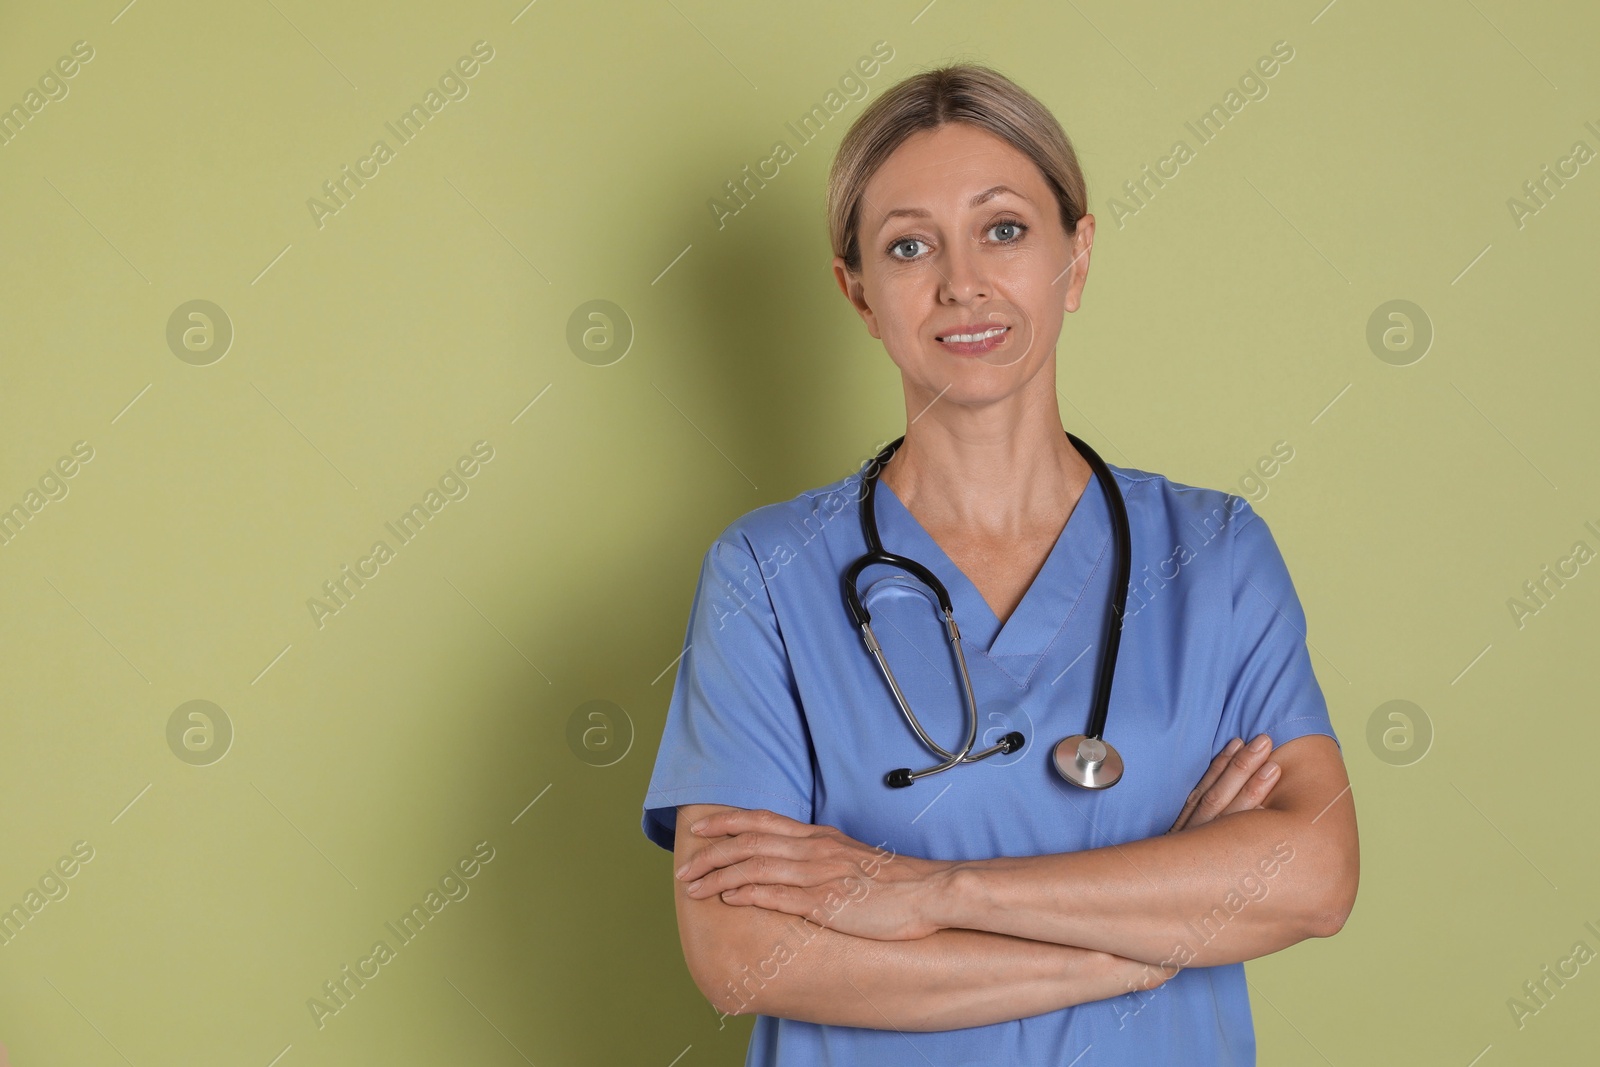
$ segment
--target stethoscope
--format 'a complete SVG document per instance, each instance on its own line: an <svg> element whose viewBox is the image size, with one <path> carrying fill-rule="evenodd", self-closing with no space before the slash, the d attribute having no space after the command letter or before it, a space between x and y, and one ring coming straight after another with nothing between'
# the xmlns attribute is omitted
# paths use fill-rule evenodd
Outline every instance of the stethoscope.
<svg viewBox="0 0 1600 1067"><path fill-rule="evenodd" d="M878 474L904 440L903 434L878 453L863 480L861 524L868 551L851 565L842 576L847 609L861 629L866 648L878 664L904 718L923 745L941 758L939 765L916 771L903 767L886 773L885 783L896 789L960 763L976 762L994 754L1016 752L1026 743L1022 732L1010 731L996 744L976 753L970 752L977 739L978 712L949 594L941 581L927 568L911 558L885 552L878 534L874 503ZM857 589L857 578L864 568L878 562L907 571L936 594L955 656L970 723L965 742L958 753L945 750L926 733L913 713L882 652ZM1117 567L1112 594L1112 609L1100 658L1095 692L1087 732L1062 739L1054 748L1052 764L1064 780L1090 790L1113 786L1123 774L1122 757L1103 737L1121 633L1131 564L1130 533L1124 501L1111 473L1096 452L1069 431L1066 437L1092 467L1108 498L1116 544Z"/></svg>

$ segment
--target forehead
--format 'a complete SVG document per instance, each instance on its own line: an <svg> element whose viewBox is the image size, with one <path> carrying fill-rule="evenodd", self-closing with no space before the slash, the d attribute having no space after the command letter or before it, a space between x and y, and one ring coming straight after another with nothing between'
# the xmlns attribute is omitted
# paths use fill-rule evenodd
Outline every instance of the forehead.
<svg viewBox="0 0 1600 1067"><path fill-rule="evenodd" d="M948 123L935 129L919 131L906 139L873 174L864 189L863 221L873 224L899 209L927 209L936 212L964 210L972 196L1002 184L1031 199L1039 207L1050 200L1049 187L1036 164L1025 154L995 134L964 123Z"/></svg>

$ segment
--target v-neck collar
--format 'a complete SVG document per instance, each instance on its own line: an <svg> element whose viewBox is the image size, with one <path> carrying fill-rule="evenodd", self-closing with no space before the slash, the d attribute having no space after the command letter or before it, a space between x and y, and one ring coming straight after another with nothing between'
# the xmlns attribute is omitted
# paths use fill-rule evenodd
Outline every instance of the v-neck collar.
<svg viewBox="0 0 1600 1067"><path fill-rule="evenodd" d="M973 582L960 570L887 484L878 480L880 535L887 551L909 556L933 570L946 586L963 638L992 658L1011 656L1039 656L1048 650L1076 610L1097 567L1109 565L1110 537L1109 503L1098 477L1092 476L1036 577L1003 625Z"/></svg>

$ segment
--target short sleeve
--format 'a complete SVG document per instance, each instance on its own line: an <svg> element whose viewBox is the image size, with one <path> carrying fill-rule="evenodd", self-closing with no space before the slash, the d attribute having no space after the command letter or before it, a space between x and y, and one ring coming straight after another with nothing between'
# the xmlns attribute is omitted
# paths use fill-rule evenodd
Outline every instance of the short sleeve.
<svg viewBox="0 0 1600 1067"><path fill-rule="evenodd" d="M1275 748L1294 738L1309 734L1327 734L1338 743L1323 693L1312 668L1307 641L1307 621L1285 563L1265 520L1243 498L1233 497L1238 506L1229 524L1232 530L1230 664L1219 744L1236 735L1247 741L1265 731Z"/></svg>
<svg viewBox="0 0 1600 1067"><path fill-rule="evenodd" d="M811 822L815 781L810 736L779 624L754 554L719 538L706 553L690 611L685 648L679 664L652 776L645 795L642 828L649 840L670 851L674 848L676 806L694 802L767 809L800 821Z"/></svg>

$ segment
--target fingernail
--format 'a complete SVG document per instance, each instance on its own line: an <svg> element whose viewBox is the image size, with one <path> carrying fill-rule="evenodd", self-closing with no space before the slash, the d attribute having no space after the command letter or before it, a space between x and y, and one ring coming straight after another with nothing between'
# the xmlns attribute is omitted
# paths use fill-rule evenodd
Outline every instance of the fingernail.
<svg viewBox="0 0 1600 1067"><path fill-rule="evenodd" d="M1225 747L1225 753L1230 755L1243 745L1242 739L1235 737Z"/></svg>
<svg viewBox="0 0 1600 1067"><path fill-rule="evenodd" d="M1270 737L1263 733L1255 738L1250 744L1251 750L1257 752L1264 751L1270 744Z"/></svg>
<svg viewBox="0 0 1600 1067"><path fill-rule="evenodd" d="M698 833L706 824L706 819L701 819L690 825L691 832Z"/></svg>
<svg viewBox="0 0 1600 1067"><path fill-rule="evenodd" d="M688 864L685 864L676 869L675 876L680 879L684 877L688 869Z"/></svg>
<svg viewBox="0 0 1600 1067"><path fill-rule="evenodd" d="M1279 772L1279 767L1275 762L1269 761L1258 771L1258 778L1268 780L1276 776Z"/></svg>
<svg viewBox="0 0 1600 1067"><path fill-rule="evenodd" d="M703 883L703 880L696 880L687 887L687 892L693 892L699 889Z"/></svg>

